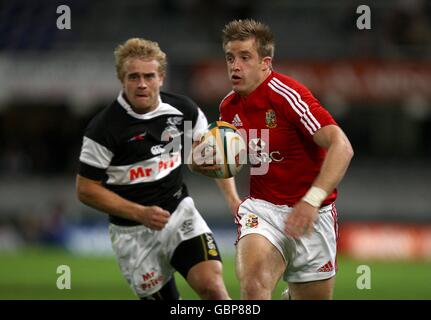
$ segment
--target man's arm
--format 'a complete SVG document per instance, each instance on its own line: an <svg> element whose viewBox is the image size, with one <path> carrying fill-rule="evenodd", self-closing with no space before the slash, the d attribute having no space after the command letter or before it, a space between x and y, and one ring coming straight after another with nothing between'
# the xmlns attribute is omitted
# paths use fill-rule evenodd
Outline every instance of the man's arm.
<svg viewBox="0 0 431 320"><path fill-rule="evenodd" d="M207 143L198 141L194 141L192 145L192 149L188 156L187 165L190 171L206 175L207 171L208 172L220 169L220 166L216 164L206 164L215 162L215 149L213 154L209 154L205 156L202 156L203 151L208 145Z"/></svg>
<svg viewBox="0 0 431 320"><path fill-rule="evenodd" d="M230 178L226 179L216 179L216 182L218 186L222 192L226 200L231 211L234 215L236 214L241 203L241 200L239 196L236 187L235 180L234 176Z"/></svg>
<svg viewBox="0 0 431 320"><path fill-rule="evenodd" d="M220 169L220 166L215 164L205 164L205 160L213 158L215 154L208 155L207 158L201 156L202 151L205 147L205 144L198 141L193 143L192 150L187 161L189 169L193 172L201 173L205 174L205 171L211 171ZM233 214L237 214L236 213L241 202L236 187L234 177L226 179L215 179L216 183L220 189L227 202L230 209ZM202 164L197 164L195 159L200 159Z"/></svg>
<svg viewBox="0 0 431 320"><path fill-rule="evenodd" d="M328 194L331 193L342 179L348 167L353 156L353 149L348 139L342 130L338 126L330 125L322 128L316 132L313 138L316 144L325 149L327 149L327 153L322 166L320 173L314 181L313 186L321 188L327 192Z"/></svg>
<svg viewBox="0 0 431 320"><path fill-rule="evenodd" d="M327 195L331 193L342 179L349 165L350 161L353 156L353 149L348 139L339 126L329 125L318 130L313 137L314 142L323 148L327 149L327 153L320 172L307 193L294 207L293 211L288 217L285 228L286 233L294 238L298 238L305 233L310 234L313 229L313 224L317 216L320 205Z"/></svg>
<svg viewBox="0 0 431 320"><path fill-rule="evenodd" d="M76 182L76 190L78 198L81 202L89 206L104 212L141 223L150 228L156 230L162 230L170 218L169 212L157 206L144 206L127 200L114 193L102 186L100 181L93 180L77 175Z"/></svg>

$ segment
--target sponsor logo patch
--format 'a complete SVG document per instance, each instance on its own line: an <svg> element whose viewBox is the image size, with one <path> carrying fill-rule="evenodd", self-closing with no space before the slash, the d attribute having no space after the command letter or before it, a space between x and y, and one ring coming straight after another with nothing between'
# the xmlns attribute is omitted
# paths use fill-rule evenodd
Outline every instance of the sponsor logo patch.
<svg viewBox="0 0 431 320"><path fill-rule="evenodd" d="M243 125L243 124L238 114L235 114L234 118L233 119L232 124L236 127L242 127Z"/></svg>
<svg viewBox="0 0 431 320"><path fill-rule="evenodd" d="M331 261L329 261L317 270L319 271L317 272L330 272L334 270L334 266Z"/></svg>
<svg viewBox="0 0 431 320"><path fill-rule="evenodd" d="M155 272L155 271L151 271L142 275L142 279L143 281L141 285L140 285L143 291L144 290L150 289L163 282L163 275L160 275Z"/></svg>
<svg viewBox="0 0 431 320"><path fill-rule="evenodd" d="M188 219L184 221L180 229L183 233L183 234L187 234L193 231L194 230L193 223L192 219Z"/></svg>
<svg viewBox="0 0 431 320"><path fill-rule="evenodd" d="M209 234L205 234L208 249L208 254L212 256L217 256L218 254L217 248L214 241L213 237Z"/></svg>
<svg viewBox="0 0 431 320"><path fill-rule="evenodd" d="M138 134L134 136L128 140L129 142L134 141L143 141L147 133L146 131L140 134Z"/></svg>

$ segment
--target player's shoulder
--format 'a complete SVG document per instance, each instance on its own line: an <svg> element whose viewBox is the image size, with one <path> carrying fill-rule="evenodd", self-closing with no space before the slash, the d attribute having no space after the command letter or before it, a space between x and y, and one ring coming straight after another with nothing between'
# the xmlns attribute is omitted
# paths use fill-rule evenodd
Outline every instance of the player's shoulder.
<svg viewBox="0 0 431 320"><path fill-rule="evenodd" d="M228 105L234 102L236 95L234 91L232 90L222 99L219 105L219 107L220 111Z"/></svg>
<svg viewBox="0 0 431 320"><path fill-rule="evenodd" d="M162 91L164 92L160 92L161 99L163 103L166 103L172 106L177 109L181 112L183 113L187 113L197 111L198 107L198 106L194 100L189 97L185 95L170 92L166 92Z"/></svg>
<svg viewBox="0 0 431 320"><path fill-rule="evenodd" d="M161 101L164 103L169 105L179 111L183 116L185 120L191 120L193 121L197 119L199 111L199 107L195 101L189 97L185 95L169 92L162 91L164 92L160 92Z"/></svg>
<svg viewBox="0 0 431 320"><path fill-rule="evenodd" d="M274 72L272 78L269 82L269 85L271 85L276 88L281 89L290 90L294 90L300 93L304 92L308 92L309 90L304 84L297 80L287 75L279 73Z"/></svg>
<svg viewBox="0 0 431 320"><path fill-rule="evenodd" d="M113 102L96 113L90 121L87 127L87 130L105 130L110 127L113 127L121 121L122 109L120 105L117 100L113 101Z"/></svg>
<svg viewBox="0 0 431 320"><path fill-rule="evenodd" d="M299 99L299 97L303 98L312 97L311 91L303 84L297 80L287 75L275 72L274 71L272 77L268 83L269 95L271 100L278 101L284 101L289 98Z"/></svg>

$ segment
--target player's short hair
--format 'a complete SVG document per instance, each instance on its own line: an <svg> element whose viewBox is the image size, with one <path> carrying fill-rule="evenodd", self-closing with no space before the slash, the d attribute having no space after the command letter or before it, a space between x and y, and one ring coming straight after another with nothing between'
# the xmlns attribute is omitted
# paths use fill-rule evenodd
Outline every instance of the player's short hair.
<svg viewBox="0 0 431 320"><path fill-rule="evenodd" d="M130 38L125 43L118 45L114 52L116 63L117 78L121 81L124 79L125 74L124 65L127 59L132 58L150 59L154 59L159 62L159 73L165 76L167 65L167 60L166 55L160 48L158 43L156 42L140 38Z"/></svg>
<svg viewBox="0 0 431 320"><path fill-rule="evenodd" d="M255 39L258 53L261 58L269 56L273 59L275 46L274 39L271 29L267 25L252 19L246 19L244 20L235 20L230 22L226 24L222 32L223 48L225 49L227 43L232 41L239 40L241 41L246 40L253 38Z"/></svg>

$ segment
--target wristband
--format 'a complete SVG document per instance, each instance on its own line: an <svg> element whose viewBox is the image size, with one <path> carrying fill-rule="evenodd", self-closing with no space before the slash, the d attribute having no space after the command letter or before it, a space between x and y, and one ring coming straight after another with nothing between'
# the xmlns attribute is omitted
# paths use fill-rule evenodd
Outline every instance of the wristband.
<svg viewBox="0 0 431 320"><path fill-rule="evenodd" d="M327 195L328 195L326 191L321 188L313 186L312 186L305 195L302 199L304 201L308 203L312 206L318 208L320 208L322 202L326 199Z"/></svg>

